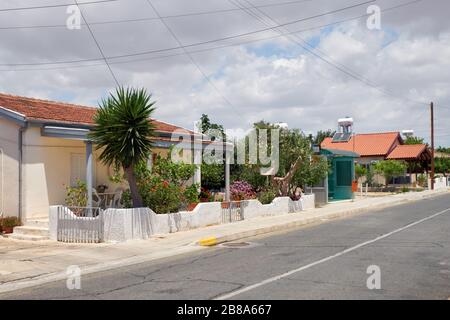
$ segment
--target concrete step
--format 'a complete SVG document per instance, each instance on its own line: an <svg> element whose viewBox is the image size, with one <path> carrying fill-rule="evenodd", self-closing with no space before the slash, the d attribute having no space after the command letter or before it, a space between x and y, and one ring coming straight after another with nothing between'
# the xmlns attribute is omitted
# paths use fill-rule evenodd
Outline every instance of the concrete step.
<svg viewBox="0 0 450 320"><path fill-rule="evenodd" d="M43 219L34 219L28 220L25 222L25 226L35 227L42 228L48 228L49 224L49 220L45 218L41 218Z"/></svg>
<svg viewBox="0 0 450 320"><path fill-rule="evenodd" d="M14 233L6 235L5 235L7 238L15 240L35 241L38 241L49 240L49 237L47 236L29 235L23 234L19 234Z"/></svg>
<svg viewBox="0 0 450 320"><path fill-rule="evenodd" d="M13 229L13 234L21 235L38 236L48 237L49 235L49 229L47 228L36 227L30 226L18 226Z"/></svg>

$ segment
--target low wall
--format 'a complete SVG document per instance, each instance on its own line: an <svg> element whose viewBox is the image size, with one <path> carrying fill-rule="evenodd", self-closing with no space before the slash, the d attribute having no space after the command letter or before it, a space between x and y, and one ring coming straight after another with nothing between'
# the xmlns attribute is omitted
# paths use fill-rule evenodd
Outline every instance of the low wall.
<svg viewBox="0 0 450 320"><path fill-rule="evenodd" d="M434 190L443 189L447 188L447 178L445 177L438 177L434 179L435 183L434 184ZM428 189L431 189L431 179L428 179Z"/></svg>
<svg viewBox="0 0 450 320"><path fill-rule="evenodd" d="M189 212L182 212L167 214L157 214L148 208L120 209L107 209L102 213L103 225L103 241L110 242L123 242L129 240L134 240L147 239L151 236L157 234L165 234L188 230L213 225L219 225L222 221L222 210L220 202L212 202L210 203L199 203L193 211ZM303 195L299 201L293 201L287 197L275 198L271 204L263 205L257 200L249 200L241 202L244 219L249 219L261 216L272 216L298 212L314 208L315 206L315 198L312 193L311 195ZM49 223L49 230L51 239L57 240L58 226L58 206L50 206Z"/></svg>

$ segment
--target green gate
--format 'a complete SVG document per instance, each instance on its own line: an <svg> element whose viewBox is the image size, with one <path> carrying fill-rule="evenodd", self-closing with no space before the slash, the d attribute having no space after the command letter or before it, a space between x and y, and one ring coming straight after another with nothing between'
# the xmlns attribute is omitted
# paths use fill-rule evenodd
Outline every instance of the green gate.
<svg viewBox="0 0 450 320"><path fill-rule="evenodd" d="M352 183L355 178L355 167L354 162L359 156L358 154L351 152L332 149L324 149L320 152L327 157L330 167L330 172L328 178L328 195L329 201L347 200L353 198Z"/></svg>

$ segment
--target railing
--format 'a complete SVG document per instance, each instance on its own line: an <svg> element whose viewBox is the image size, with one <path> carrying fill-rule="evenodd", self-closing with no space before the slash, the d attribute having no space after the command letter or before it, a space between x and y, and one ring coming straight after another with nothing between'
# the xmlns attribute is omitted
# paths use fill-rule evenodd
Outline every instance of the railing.
<svg viewBox="0 0 450 320"><path fill-rule="evenodd" d="M244 207L240 201L233 201L229 202L222 202L222 223L228 223L240 221L244 220Z"/></svg>
<svg viewBox="0 0 450 320"><path fill-rule="evenodd" d="M77 207L62 207L58 207L57 236L57 241L76 243L97 243L103 241L103 210L99 208Z"/></svg>

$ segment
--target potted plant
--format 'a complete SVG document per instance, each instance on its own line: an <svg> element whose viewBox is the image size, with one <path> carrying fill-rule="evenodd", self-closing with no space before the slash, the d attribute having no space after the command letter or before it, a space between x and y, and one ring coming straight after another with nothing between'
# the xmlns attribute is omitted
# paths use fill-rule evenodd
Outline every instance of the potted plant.
<svg viewBox="0 0 450 320"><path fill-rule="evenodd" d="M13 232L13 228L17 226L20 226L21 224L20 220L16 217L6 217L1 220L1 224L3 233L8 234L12 233Z"/></svg>
<svg viewBox="0 0 450 320"><path fill-rule="evenodd" d="M185 203L187 203L187 211L193 211L199 202L199 197L198 186L197 184L193 184L185 189L183 194L185 199Z"/></svg>
<svg viewBox="0 0 450 320"><path fill-rule="evenodd" d="M244 181L235 181L230 187L232 201L240 201L245 200L254 199L256 198L256 194L253 189L253 188L248 182Z"/></svg>
<svg viewBox="0 0 450 320"><path fill-rule="evenodd" d="M200 202L210 202L212 198L212 196L210 192L206 189L205 188L201 188L201 191L199 196L200 200Z"/></svg>

